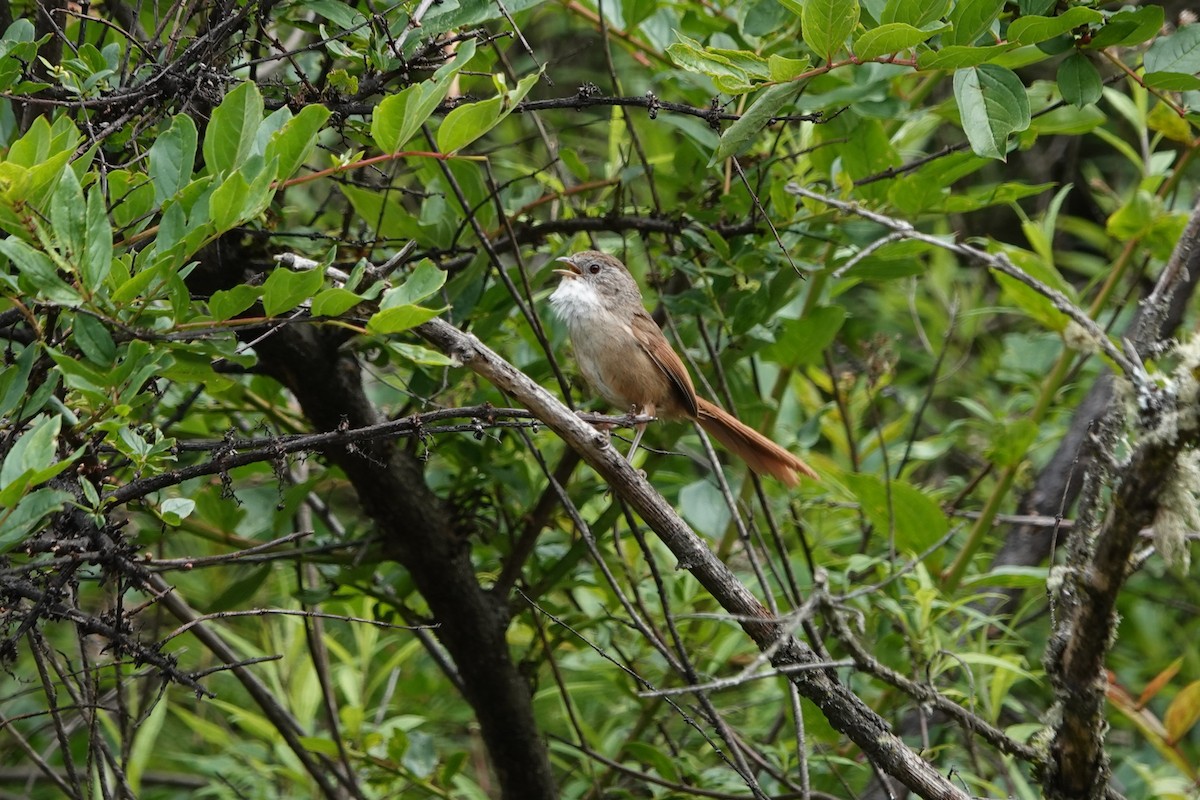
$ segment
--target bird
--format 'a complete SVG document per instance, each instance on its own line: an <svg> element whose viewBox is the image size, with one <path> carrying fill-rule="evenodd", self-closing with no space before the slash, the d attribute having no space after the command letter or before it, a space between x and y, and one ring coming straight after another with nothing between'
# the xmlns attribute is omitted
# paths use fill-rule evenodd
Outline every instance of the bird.
<svg viewBox="0 0 1200 800"><path fill-rule="evenodd" d="M818 480L817 473L805 462L715 404L697 395L687 368L645 308L637 282L620 260L604 252L588 250L555 259L567 266L553 271L562 278L549 299L554 312L566 325L580 371L589 385L608 402L633 413L669 419L692 419L758 474L772 476L792 488L802 476ZM639 425L628 458L634 455L645 429L645 424Z"/></svg>

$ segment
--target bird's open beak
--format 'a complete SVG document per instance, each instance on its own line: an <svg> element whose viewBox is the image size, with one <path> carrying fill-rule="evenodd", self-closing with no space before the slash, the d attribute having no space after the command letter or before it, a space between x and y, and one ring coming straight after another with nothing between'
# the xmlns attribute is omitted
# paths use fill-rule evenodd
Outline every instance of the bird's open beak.
<svg viewBox="0 0 1200 800"><path fill-rule="evenodd" d="M569 256L555 258L555 260L567 264L569 269L554 269L553 272L565 278L575 278L580 276L581 272Z"/></svg>

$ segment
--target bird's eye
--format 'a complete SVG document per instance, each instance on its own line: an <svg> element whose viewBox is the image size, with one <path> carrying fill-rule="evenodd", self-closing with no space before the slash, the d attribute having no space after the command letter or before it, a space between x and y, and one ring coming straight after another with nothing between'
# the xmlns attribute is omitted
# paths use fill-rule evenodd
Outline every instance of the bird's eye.
<svg viewBox="0 0 1200 800"><path fill-rule="evenodd" d="M598 263L593 262L588 265L588 272L593 275L598 274L601 268Z"/></svg>

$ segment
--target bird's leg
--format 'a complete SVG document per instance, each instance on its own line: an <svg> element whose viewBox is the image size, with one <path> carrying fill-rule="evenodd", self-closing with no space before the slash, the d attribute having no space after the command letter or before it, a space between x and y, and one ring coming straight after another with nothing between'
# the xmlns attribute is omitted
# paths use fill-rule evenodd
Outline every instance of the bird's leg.
<svg viewBox="0 0 1200 800"><path fill-rule="evenodd" d="M647 423L640 423L635 426L636 431L634 439L626 460L631 463L646 429ZM648 404L644 406L635 405L631 406L629 413L634 416L641 414L649 416L654 416L655 409L653 404Z"/></svg>

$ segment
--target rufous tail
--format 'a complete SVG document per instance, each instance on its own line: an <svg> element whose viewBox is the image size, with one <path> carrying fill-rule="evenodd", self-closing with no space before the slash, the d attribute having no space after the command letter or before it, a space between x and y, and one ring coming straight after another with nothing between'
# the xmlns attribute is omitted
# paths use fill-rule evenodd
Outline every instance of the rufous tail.
<svg viewBox="0 0 1200 800"><path fill-rule="evenodd" d="M757 431L749 427L718 406L702 398L697 398L698 411L697 420L706 432L718 440L725 448L745 461L754 472L774 477L789 486L797 485L801 474L813 479L818 479L817 473L803 461Z"/></svg>

